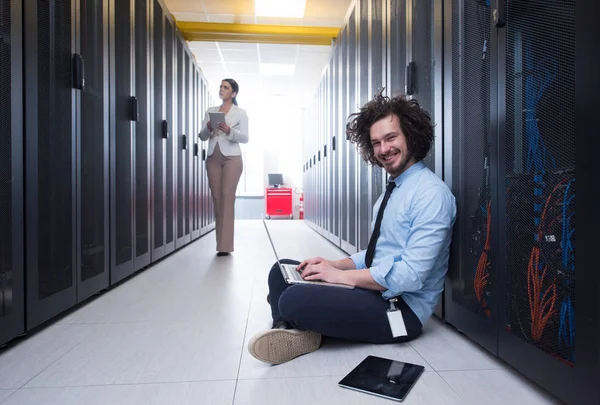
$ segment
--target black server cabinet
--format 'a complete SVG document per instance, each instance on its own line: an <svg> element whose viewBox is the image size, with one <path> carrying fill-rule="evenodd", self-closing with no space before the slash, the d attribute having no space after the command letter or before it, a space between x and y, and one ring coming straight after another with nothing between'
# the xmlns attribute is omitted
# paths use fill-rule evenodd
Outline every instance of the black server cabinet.
<svg viewBox="0 0 600 405"><path fill-rule="evenodd" d="M101 0L81 0L79 4L77 25L79 53L85 67L85 80L80 98L80 107L77 111L78 130L77 135L77 226L77 298L79 302L109 286L110 253L109 246L110 229L109 224L109 130L108 65L109 61L108 22L108 3Z"/></svg>
<svg viewBox="0 0 600 405"><path fill-rule="evenodd" d="M190 133L192 142L191 143L192 163L191 208L191 213L190 213L192 240L197 239L200 235L199 229L197 227L197 183L198 178L197 151L198 144L197 137L198 133L197 128L197 115L198 117L197 107L198 103L197 98L197 72L195 67L192 63L192 104L190 108L191 112L191 117L192 127Z"/></svg>
<svg viewBox="0 0 600 405"><path fill-rule="evenodd" d="M594 208L597 183L593 143L598 146L593 116L585 113L596 105L597 92L598 46L591 41L593 27L584 16L588 1L576 0L527 1L515 0L506 3L505 27L493 29L492 45L497 43L497 69L492 70L492 79L498 83L497 120L499 130L498 219L493 223L497 230L497 269L496 286L498 305L498 355L569 404L598 404L600 400L598 386L600 336L598 318L597 235L599 220ZM589 58L592 72L581 68Z"/></svg>
<svg viewBox="0 0 600 405"><path fill-rule="evenodd" d="M152 136L154 140L152 169L153 189L151 194L153 198L153 217L152 238L153 242L152 257L153 262L165 256L166 234L166 191L166 151L171 129L166 117L165 98L165 34L165 19L162 7L158 0L153 0L153 20L152 31L153 39L152 46L153 70L152 74L153 80L153 87L152 97L154 109L153 114L153 127Z"/></svg>
<svg viewBox="0 0 600 405"><path fill-rule="evenodd" d="M335 178L336 180L336 167L335 152L333 146L333 137L336 131L337 122L336 120L337 116L335 107L336 93L335 95L336 83L336 72L335 59L332 54L329 62L328 73L328 121L327 130L325 134L325 138L327 143L324 153L328 170L328 191L329 195L328 202L328 214L326 218L329 239L334 243L340 243L335 238L335 231L334 227L337 209L335 205L337 192Z"/></svg>
<svg viewBox="0 0 600 405"><path fill-rule="evenodd" d="M150 264L150 234L151 230L150 179L149 167L150 155L149 118L150 114L149 91L149 71L150 67L149 50L149 9L147 0L130 0L126 1L114 1L111 14L114 22L111 26L111 52L114 56L111 60L111 86L114 90L111 94L111 105L113 109L111 127L111 189L114 190L111 200L112 248L111 283L115 283Z"/></svg>
<svg viewBox="0 0 600 405"><path fill-rule="evenodd" d="M357 238L358 234L358 209L357 204L359 191L357 182L358 178L357 174L358 166L360 163L358 154L355 145L348 142L348 164L347 168L348 184L348 248L344 249L349 253L353 253L357 252L358 242ZM357 28L358 18L356 7L351 14L348 25L348 59L347 63L348 71L348 115L357 112L359 103L358 94L357 58L358 36Z"/></svg>
<svg viewBox="0 0 600 405"><path fill-rule="evenodd" d="M182 39L176 39L176 51L177 71L176 75L177 105L177 121L176 180L177 203L176 208L176 248L178 249L186 244L190 242L189 233L186 233L186 219L188 215L187 208L189 205L188 194L189 186L187 182L189 174L187 154L188 146L188 139L189 135L187 125L187 121L189 113L186 109L187 107L187 98L186 85L189 80L187 73L189 70L189 63L186 63L187 56ZM187 224L187 229L189 232L189 224Z"/></svg>
<svg viewBox="0 0 600 405"><path fill-rule="evenodd" d="M111 11L111 67L111 155L111 284L116 283L134 273L135 243L135 166L135 154L136 122L140 114L139 99L135 97L135 79L136 67L134 57L135 29L134 25L135 11L135 0L112 0Z"/></svg>
<svg viewBox="0 0 600 405"><path fill-rule="evenodd" d="M76 14L75 1L67 0L47 1L27 1L24 8L25 16L25 124L25 168L27 175L25 182L26 236L27 328L36 326L75 304L76 300L76 182L76 120L75 113L78 91L73 88L72 62L75 45L75 24Z"/></svg>
<svg viewBox="0 0 600 405"><path fill-rule="evenodd" d="M406 83L406 93L418 101L422 108L429 112L430 116L435 125L435 140L428 155L424 160L428 167L441 178L443 173L442 160L443 155L442 146L442 100L441 95L442 71L441 67L442 57L442 0L407 0L407 54ZM468 31L467 35L474 35ZM476 4L480 2L470 2Z"/></svg>
<svg viewBox="0 0 600 405"><path fill-rule="evenodd" d="M196 239L201 236L200 227L200 189L201 185L200 170L200 166L201 162L200 157L200 143L198 135L201 115L200 114L200 75L198 70L194 67L193 74L193 87L194 95L193 99L194 103L192 116L193 120L193 126L192 135L194 139L193 150L193 197L192 238Z"/></svg>
<svg viewBox="0 0 600 405"><path fill-rule="evenodd" d="M406 74L411 74L410 80L406 81L406 88L409 95L418 101L421 107L428 112L434 124L434 142L427 156L424 160L429 169L435 172L439 177L443 179L443 144L442 81L443 35L442 12L443 4L442 0L409 0L407 4L408 8L406 14L409 18L407 22L407 57L409 61ZM444 298L443 294L435 311L439 317L443 317L443 306Z"/></svg>
<svg viewBox="0 0 600 405"><path fill-rule="evenodd" d="M23 74L22 54L23 50L22 29L22 4L20 0L2 0L0 8L0 115L2 119L0 123L0 138L2 142L0 149L0 346L25 331L24 300L23 191Z"/></svg>
<svg viewBox="0 0 600 405"><path fill-rule="evenodd" d="M491 150L496 138L491 129L491 52L490 48L491 14L490 6L485 2L446 0L445 5L445 20L444 29L445 45L444 138L446 147L445 160L445 181L451 188L457 202L457 216L453 237L450 264L445 291L445 319L493 353L497 353L497 294L494 289L495 258L492 249L492 236L493 212L496 202L493 198L491 167L496 163Z"/></svg>
<svg viewBox="0 0 600 405"><path fill-rule="evenodd" d="M386 60L385 69L387 73L386 82L387 87L386 92L387 96L392 96L405 93L406 52L407 37L406 32L406 0L386 0L386 6L387 10L386 17L386 37L387 43L385 48L386 54Z"/></svg>
<svg viewBox="0 0 600 405"><path fill-rule="evenodd" d="M168 128L168 137L165 142L166 155L165 162L165 255L175 251L176 202L176 166L176 146L179 139L175 112L176 104L175 92L176 90L176 64L175 31L171 20L166 17L164 26L165 30L164 40L165 46L165 114L166 124Z"/></svg>
<svg viewBox="0 0 600 405"><path fill-rule="evenodd" d="M348 231L349 226L348 221L349 208L348 195L349 180L348 171L348 154L349 144L347 140L345 132L348 113L348 26L345 26L342 30L340 37L339 70L340 82L340 104L339 102L341 134L343 134L339 141L337 146L340 152L339 165L339 175L341 187L340 206L341 213L340 222L341 241L340 246L342 250L347 251L349 238Z"/></svg>
<svg viewBox="0 0 600 405"><path fill-rule="evenodd" d="M135 94L137 114L134 130L135 137L134 146L135 150L134 177L135 181L134 194L135 208L134 246L135 248L134 271L137 271L149 265L151 261L150 238L151 229L150 194L150 118L150 92L151 84L149 77L151 59L149 58L150 50L150 7L151 1L145 0L135 0L134 7L135 35L134 39L135 83Z"/></svg>
<svg viewBox="0 0 600 405"><path fill-rule="evenodd" d="M184 140L185 172L185 183L184 195L185 203L184 230L187 243L191 242L191 221L192 215L191 211L192 205L192 156L194 135L192 129L192 124L193 118L191 114L192 100L192 75L194 67L189 54L185 49L184 55L186 70L184 83L185 89L184 98L184 105L183 107L186 111L184 129L186 136Z"/></svg>
<svg viewBox="0 0 600 405"><path fill-rule="evenodd" d="M357 79L357 103L359 107L363 106L372 98L371 91L370 52L372 46L370 42L371 38L371 23L370 4L372 0L359 0L356 7L357 13L357 71L356 75ZM358 251L367 249L370 233L370 227L372 215L372 169L370 165L362 159L361 153L357 153L357 184L356 188L357 206L357 246ZM351 149L356 149L355 145L351 145Z"/></svg>
<svg viewBox="0 0 600 405"><path fill-rule="evenodd" d="M370 16L369 21L369 60L368 75L370 79L368 94L369 100L373 99L376 94L383 90L386 85L386 60L387 54L386 50L387 44L385 33L384 17L387 12L386 5L384 0L370 0L369 6L370 8L369 12ZM371 196L369 212L371 216L369 218L368 230L369 238L371 233L370 220L373 215L373 206L385 188L386 174L382 168L376 165L371 165L371 182L370 192Z"/></svg>
<svg viewBox="0 0 600 405"><path fill-rule="evenodd" d="M341 122L340 106L341 102L340 89L340 44L339 39L333 51L332 66L332 110L331 114L333 119L332 123L331 142L330 161L332 173L331 181L332 183L332 214L331 219L332 223L333 243L338 246L341 246L340 231L340 225L341 217L340 210L341 206L340 197L340 177L339 164L340 156L337 143L344 139L343 132L343 126Z"/></svg>

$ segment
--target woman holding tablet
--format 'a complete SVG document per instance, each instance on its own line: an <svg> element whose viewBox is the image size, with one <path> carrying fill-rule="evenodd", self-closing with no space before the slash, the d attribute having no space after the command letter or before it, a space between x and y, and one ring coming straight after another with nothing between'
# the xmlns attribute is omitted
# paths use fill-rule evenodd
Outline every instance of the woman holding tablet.
<svg viewBox="0 0 600 405"><path fill-rule="evenodd" d="M240 143L248 143L248 118L246 112L237 106L236 97L239 91L239 86L234 79L224 79L220 85L219 96L222 101L220 106L208 108L199 137L203 141L209 140L206 163L209 185L214 203L216 226L217 256L228 256L234 249L234 206L236 189L243 170Z"/></svg>

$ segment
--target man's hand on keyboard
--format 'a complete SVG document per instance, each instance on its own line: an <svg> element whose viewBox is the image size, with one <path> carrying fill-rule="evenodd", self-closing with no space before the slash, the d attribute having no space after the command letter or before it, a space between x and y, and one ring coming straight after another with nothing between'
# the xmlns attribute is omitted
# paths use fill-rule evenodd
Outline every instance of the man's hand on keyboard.
<svg viewBox="0 0 600 405"><path fill-rule="evenodd" d="M329 260L327 260L321 257L315 257L313 258L307 259L301 262L297 267L298 271L303 272L304 269L309 265L315 265L323 263L333 267L333 262Z"/></svg>
<svg viewBox="0 0 600 405"><path fill-rule="evenodd" d="M307 265L302 274L303 279L309 281L324 281L329 283L344 284L344 271L338 269L334 267L329 263L323 261L316 264L311 264Z"/></svg>

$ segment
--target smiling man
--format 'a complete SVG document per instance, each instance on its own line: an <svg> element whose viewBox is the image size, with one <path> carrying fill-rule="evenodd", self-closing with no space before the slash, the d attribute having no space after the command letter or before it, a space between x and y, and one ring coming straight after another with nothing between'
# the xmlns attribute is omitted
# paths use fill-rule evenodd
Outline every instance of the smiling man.
<svg viewBox="0 0 600 405"><path fill-rule="evenodd" d="M273 321L272 329L258 334L249 341L249 351L256 359L273 364L279 364L318 349L324 336L371 343L391 343L408 341L417 337L434 310L443 289L445 275L447 271L452 229L456 213L455 199L448 187L423 162L433 143L433 125L428 113L420 107L417 101L400 96L391 99L380 94L351 117L347 130L351 142L355 143L365 161L383 167L390 176L386 189L375 204L371 238L367 249L342 260L332 261L318 257L301 261L283 260L282 263L298 264L303 280L351 285L353 289L334 288L329 286L298 284L290 285L285 282L277 263L272 268L269 275L270 302Z"/></svg>

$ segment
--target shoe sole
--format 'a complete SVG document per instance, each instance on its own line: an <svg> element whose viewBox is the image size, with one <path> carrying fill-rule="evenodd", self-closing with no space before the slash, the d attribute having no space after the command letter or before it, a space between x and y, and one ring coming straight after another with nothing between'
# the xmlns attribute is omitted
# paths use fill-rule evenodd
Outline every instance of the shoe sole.
<svg viewBox="0 0 600 405"><path fill-rule="evenodd" d="M302 331L294 329L273 329L255 336L249 341L248 350L252 356L261 361L272 364L281 364L299 356L315 351L320 347L321 341L321 334L316 332L308 331Z"/></svg>

